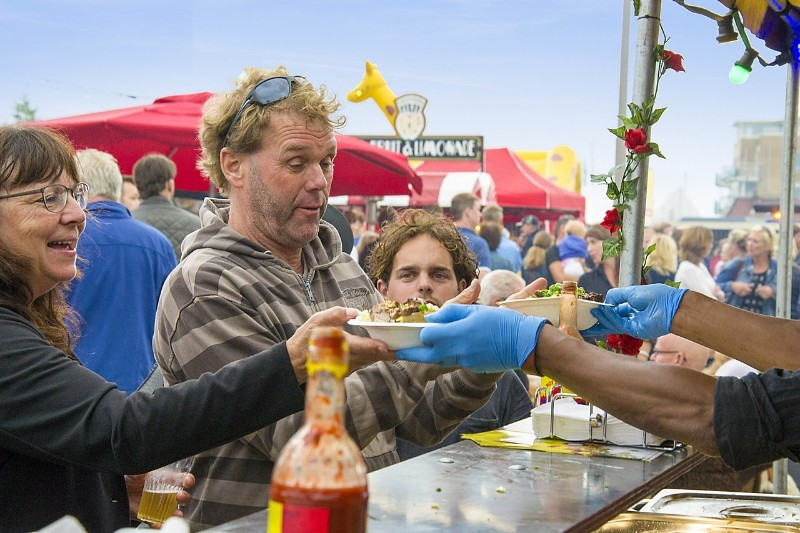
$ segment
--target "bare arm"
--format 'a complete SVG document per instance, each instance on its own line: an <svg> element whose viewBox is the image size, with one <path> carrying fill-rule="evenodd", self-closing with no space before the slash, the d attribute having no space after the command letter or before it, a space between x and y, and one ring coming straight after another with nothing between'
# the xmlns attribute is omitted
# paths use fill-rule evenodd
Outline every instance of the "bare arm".
<svg viewBox="0 0 800 533"><path fill-rule="evenodd" d="M564 271L562 262L560 260L556 260L549 264L548 267L552 278L555 282L559 283L563 282L566 278Z"/></svg>
<svg viewBox="0 0 800 533"><path fill-rule="evenodd" d="M546 374L623 420L652 433L686 442L711 455L718 455L713 430L714 391L715 381L712 377L676 366L654 364L620 356L562 335L553 327L544 326L533 357L529 357L523 366L526 371ZM775 367L795 370L800 366L796 348L800 342L800 322L749 313L689 290L684 296L672 322L671 332L712 348L760 369Z"/></svg>
<svg viewBox="0 0 800 533"><path fill-rule="evenodd" d="M528 372L535 373L534 358L540 372L551 377L622 420L651 433L691 444L704 453L711 455L718 455L713 433L713 409L715 378L681 367L645 362L616 354L567 336L547 324L542 330L533 357L528 358L522 368Z"/></svg>
<svg viewBox="0 0 800 533"><path fill-rule="evenodd" d="M690 290L684 297L672 323L672 332L727 355L762 371L773 367L795 370L800 369L800 322L750 313L714 300Z"/></svg>

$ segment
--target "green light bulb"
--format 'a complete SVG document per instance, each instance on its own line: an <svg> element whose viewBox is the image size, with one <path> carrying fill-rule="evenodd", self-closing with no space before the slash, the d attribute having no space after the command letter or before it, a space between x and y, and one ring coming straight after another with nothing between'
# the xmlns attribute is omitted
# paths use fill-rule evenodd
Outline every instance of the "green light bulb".
<svg viewBox="0 0 800 533"><path fill-rule="evenodd" d="M731 83L736 84L741 84L747 81L751 72L751 70L737 63L730 69L729 75L729 79Z"/></svg>

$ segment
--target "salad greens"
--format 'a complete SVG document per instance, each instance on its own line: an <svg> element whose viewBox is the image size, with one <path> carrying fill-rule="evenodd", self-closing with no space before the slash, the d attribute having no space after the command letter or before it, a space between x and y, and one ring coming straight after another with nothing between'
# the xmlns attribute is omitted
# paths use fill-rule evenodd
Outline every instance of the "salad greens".
<svg viewBox="0 0 800 533"><path fill-rule="evenodd" d="M536 291L529 297L533 298L537 298L552 297L560 296L562 291L563 286L562 283L555 283L551 285L546 289ZM577 287L577 297L580 298L585 295L585 289L582 287Z"/></svg>

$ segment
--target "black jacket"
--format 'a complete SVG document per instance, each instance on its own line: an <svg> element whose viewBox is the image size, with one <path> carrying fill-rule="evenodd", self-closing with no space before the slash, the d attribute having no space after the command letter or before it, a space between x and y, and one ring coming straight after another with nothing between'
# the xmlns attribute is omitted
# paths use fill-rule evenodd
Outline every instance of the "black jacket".
<svg viewBox="0 0 800 533"><path fill-rule="evenodd" d="M168 237L173 248L177 261L181 260L181 243L186 236L201 227L200 217L176 205L169 200L160 196L154 196L143 200L138 208L131 212L133 217L157 229Z"/></svg>
<svg viewBox="0 0 800 533"><path fill-rule="evenodd" d="M89 532L106 533L129 525L128 501L123 475L144 472L237 438L303 409L304 400L283 342L268 351L223 368L215 374L204 374L200 379L146 393L125 394L48 343L31 323L7 309L0 308L0 503L0 532L35 531L68 514L75 516Z"/></svg>

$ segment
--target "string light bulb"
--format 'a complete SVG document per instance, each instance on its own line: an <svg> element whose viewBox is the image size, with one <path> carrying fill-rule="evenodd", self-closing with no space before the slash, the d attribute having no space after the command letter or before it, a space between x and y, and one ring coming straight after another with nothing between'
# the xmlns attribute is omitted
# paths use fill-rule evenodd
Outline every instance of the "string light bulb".
<svg viewBox="0 0 800 533"><path fill-rule="evenodd" d="M729 80L734 84L741 84L747 81L752 70L753 63L758 56L758 52L751 48L747 48L739 60L735 62L729 73Z"/></svg>
<svg viewBox="0 0 800 533"><path fill-rule="evenodd" d="M733 12L731 9L731 12L717 20L718 28L718 35L716 38L717 42L721 44L736 41L738 38L738 34L733 27L734 20L733 19Z"/></svg>
<svg viewBox="0 0 800 533"><path fill-rule="evenodd" d="M712 11L702 7L688 4L683 0L673 0L678 4L693 13L700 14L717 22L718 26L718 35L716 39L718 43L725 43L732 42L738 39L738 35L733 26L733 16L735 9L734 7L724 15L718 14Z"/></svg>

